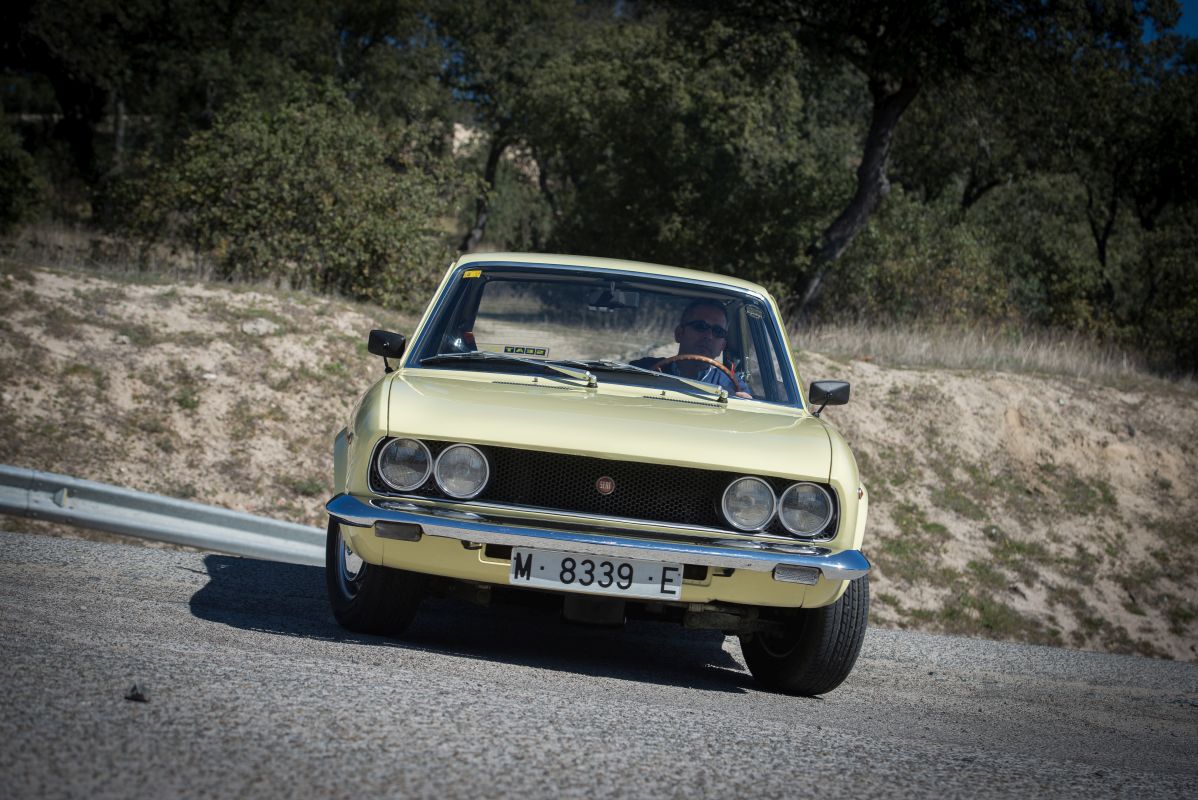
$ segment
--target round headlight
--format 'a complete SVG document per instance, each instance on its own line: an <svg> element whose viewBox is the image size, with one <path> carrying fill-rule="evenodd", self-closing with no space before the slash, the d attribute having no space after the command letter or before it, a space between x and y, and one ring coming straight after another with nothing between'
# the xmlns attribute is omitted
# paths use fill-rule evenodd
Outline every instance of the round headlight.
<svg viewBox="0 0 1198 800"><path fill-rule="evenodd" d="M804 536L815 535L822 531L831 519L833 512L832 499L825 489L813 483L798 483L791 486L783 493L779 503L779 518L785 528L793 534Z"/></svg>
<svg viewBox="0 0 1198 800"><path fill-rule="evenodd" d="M439 487L449 496L460 499L469 499L481 492L489 479L489 467L486 457L475 447L465 444L456 444L447 448L438 456L434 470L434 476Z"/></svg>
<svg viewBox="0 0 1198 800"><path fill-rule="evenodd" d="M433 465L431 455L425 444L415 439L401 438L388 442L379 452L377 459L377 466L379 474L385 483L393 489L400 491L410 491L416 489L426 481Z"/></svg>
<svg viewBox="0 0 1198 800"><path fill-rule="evenodd" d="M766 482L758 478L745 477L733 481L724 492L721 503L724 516L734 526L742 530L753 531L763 529L770 521L775 513L776 499L772 489Z"/></svg>

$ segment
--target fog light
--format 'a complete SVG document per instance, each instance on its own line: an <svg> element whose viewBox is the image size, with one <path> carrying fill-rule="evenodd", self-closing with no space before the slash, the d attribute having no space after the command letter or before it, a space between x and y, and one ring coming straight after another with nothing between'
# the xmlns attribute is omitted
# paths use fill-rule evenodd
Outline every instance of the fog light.
<svg viewBox="0 0 1198 800"><path fill-rule="evenodd" d="M420 525L407 523L377 522L375 528L375 532L378 537L392 540L416 542L422 538L422 529Z"/></svg>
<svg viewBox="0 0 1198 800"><path fill-rule="evenodd" d="M818 581L821 574L819 568L802 566L786 565L777 565L774 570L773 575L775 580L810 585L815 585Z"/></svg>

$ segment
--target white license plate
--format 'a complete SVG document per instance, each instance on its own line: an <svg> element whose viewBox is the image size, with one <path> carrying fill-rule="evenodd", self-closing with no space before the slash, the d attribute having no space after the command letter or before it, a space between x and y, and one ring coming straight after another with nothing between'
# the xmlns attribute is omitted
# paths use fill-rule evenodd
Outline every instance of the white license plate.
<svg viewBox="0 0 1198 800"><path fill-rule="evenodd" d="M573 553L514 548L508 581L512 585L586 593L666 600L676 600L680 597L683 575L683 565Z"/></svg>

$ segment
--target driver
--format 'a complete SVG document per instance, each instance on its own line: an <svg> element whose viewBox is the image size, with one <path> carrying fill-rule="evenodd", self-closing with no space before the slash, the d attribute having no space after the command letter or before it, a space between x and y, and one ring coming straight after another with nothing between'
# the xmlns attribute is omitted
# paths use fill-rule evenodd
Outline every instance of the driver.
<svg viewBox="0 0 1198 800"><path fill-rule="evenodd" d="M695 355L718 361L725 348L727 333L727 317L723 304L711 299L700 299L692 302L684 309L681 320L674 330L675 341L679 344L678 355ZM745 391L737 392L734 383L722 369L698 360L678 360L663 367L664 372L720 386L732 394L747 398L752 396ZM631 362L636 366L652 368L662 359L653 357L647 357Z"/></svg>

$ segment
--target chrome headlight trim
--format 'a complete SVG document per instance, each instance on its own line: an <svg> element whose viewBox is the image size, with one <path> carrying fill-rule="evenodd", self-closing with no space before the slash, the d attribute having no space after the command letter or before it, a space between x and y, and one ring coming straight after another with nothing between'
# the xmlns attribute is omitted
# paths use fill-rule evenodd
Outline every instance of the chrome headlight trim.
<svg viewBox="0 0 1198 800"><path fill-rule="evenodd" d="M376 470L381 480L391 489L403 492L415 490L425 483L432 472L434 465L431 452L426 444L420 440L408 437L399 437L389 441L379 448L375 461ZM382 464L384 456L391 448L401 442L413 442L423 451L426 466L423 474L418 481L405 485L399 485L391 481L384 470Z"/></svg>
<svg viewBox="0 0 1198 800"><path fill-rule="evenodd" d="M778 500L771 486L764 480L754 477L742 477L731 481L725 489L721 497L720 508L724 518L729 524L739 530L751 532L761 531L767 527L773 519L777 511ZM764 487L771 501L770 512L759 525L751 526L742 525L734 519L733 515L729 513L727 502L730 493L734 487L744 482L750 482L757 483Z"/></svg>
<svg viewBox="0 0 1198 800"><path fill-rule="evenodd" d="M470 444L458 443L445 448L437 457L433 470L433 475L437 485L443 493L452 498L460 500L466 500L475 497L485 489L489 482L490 476L490 464L485 454L478 448ZM483 479L474 491L466 494L456 494L449 489L442 480L441 465L447 454L460 449L467 449L475 452L482 462L484 473Z"/></svg>
<svg viewBox="0 0 1198 800"><path fill-rule="evenodd" d="M787 488L779 499L777 512L778 518L784 528L795 536L808 537L816 537L824 531L832 519L835 513L835 506L833 498L827 489L819 484L807 481L803 481L794 484ZM827 512L817 526L807 530L792 527L783 511L787 495L810 486L824 496Z"/></svg>

